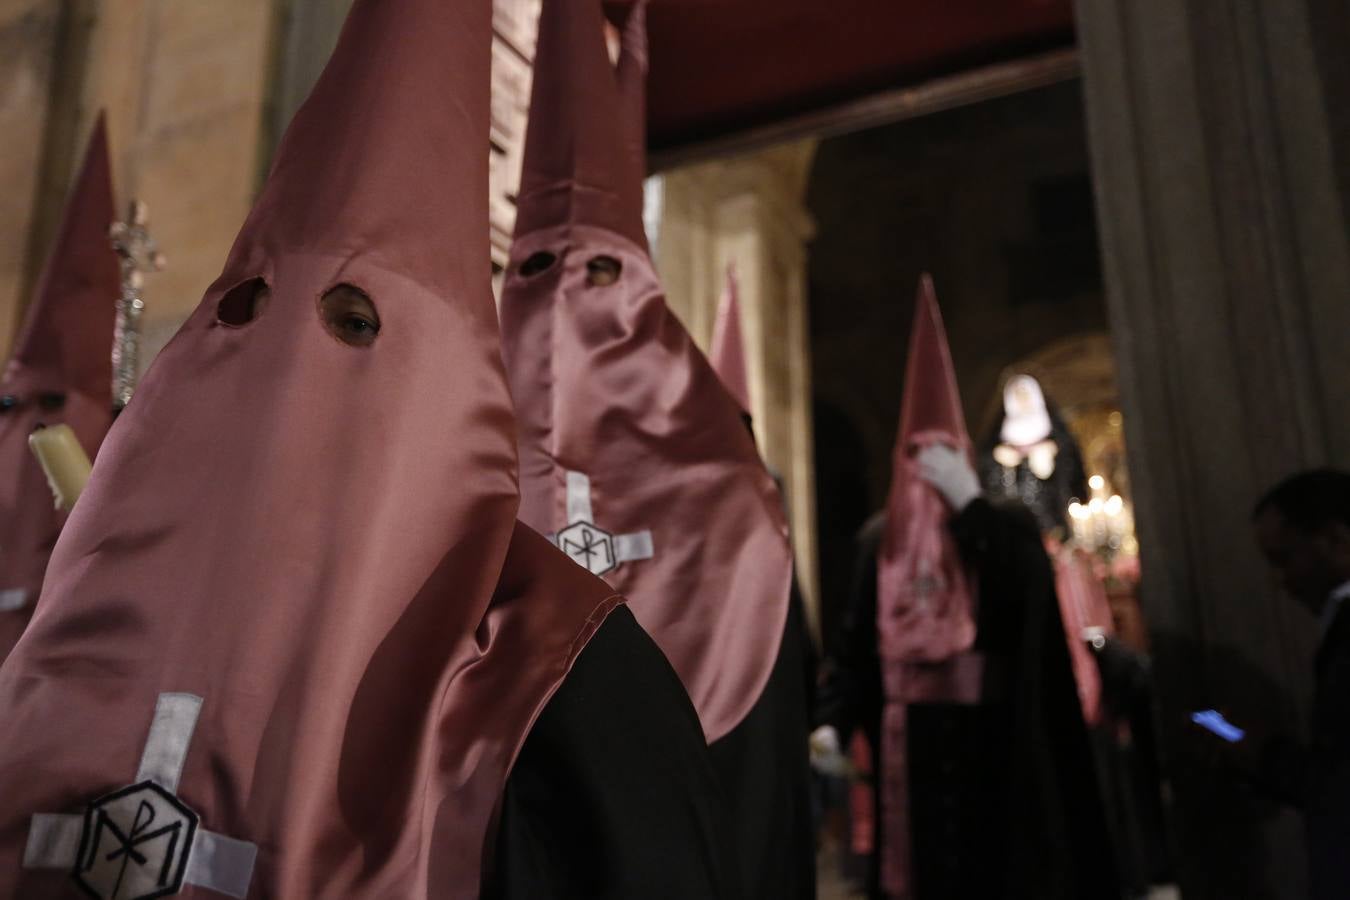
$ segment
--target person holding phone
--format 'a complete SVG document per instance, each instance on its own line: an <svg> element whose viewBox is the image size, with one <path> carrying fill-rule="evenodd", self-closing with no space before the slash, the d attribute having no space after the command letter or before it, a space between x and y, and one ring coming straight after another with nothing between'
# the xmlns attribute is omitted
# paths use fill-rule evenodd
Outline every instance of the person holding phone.
<svg viewBox="0 0 1350 900"><path fill-rule="evenodd" d="M1254 782L1276 798L1300 810L1304 818L1310 865L1310 897L1317 900L1350 898L1350 762L1350 616L1343 601L1350 596L1350 472L1325 469L1294 474L1269 491L1256 506L1253 519L1259 548L1279 577L1285 592L1320 620L1321 638L1314 662L1315 685L1309 742L1281 736L1265 739L1256 734L1227 731L1226 744L1232 758L1247 761ZM1236 722L1239 731L1255 723Z"/></svg>

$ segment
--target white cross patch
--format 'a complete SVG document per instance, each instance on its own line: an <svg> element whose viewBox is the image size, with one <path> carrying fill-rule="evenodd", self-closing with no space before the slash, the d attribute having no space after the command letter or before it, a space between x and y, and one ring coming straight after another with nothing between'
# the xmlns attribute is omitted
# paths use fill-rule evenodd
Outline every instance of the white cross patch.
<svg viewBox="0 0 1350 900"><path fill-rule="evenodd" d="M247 896L257 852L256 845L199 828L199 816L175 795L203 699L185 692L160 694L134 783L92 801L83 815L37 813L32 819L23 861L24 868L70 870L78 885L90 896L102 900L148 900L177 894L186 883L238 898Z"/></svg>
<svg viewBox="0 0 1350 900"><path fill-rule="evenodd" d="M652 558L654 551L651 531L645 530L630 534L614 535L595 525L592 508L590 480L583 472L566 471L566 492L567 526L554 537L555 544L573 560L596 575L602 575L618 567L621 563Z"/></svg>

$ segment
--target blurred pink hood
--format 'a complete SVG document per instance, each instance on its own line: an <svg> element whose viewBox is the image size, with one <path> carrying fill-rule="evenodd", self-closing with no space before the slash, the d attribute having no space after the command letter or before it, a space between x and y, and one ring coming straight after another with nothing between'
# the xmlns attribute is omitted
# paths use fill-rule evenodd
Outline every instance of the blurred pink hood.
<svg viewBox="0 0 1350 900"><path fill-rule="evenodd" d="M56 510L44 473L28 448L28 437L37 423L70 425L86 453L93 459L111 423L111 352L115 306L120 291L119 268L107 234L115 213L105 124L101 115L94 126L81 168L73 184L64 215L13 354L0 379L0 501L0 663L8 654L32 615L50 554L67 516Z"/></svg>

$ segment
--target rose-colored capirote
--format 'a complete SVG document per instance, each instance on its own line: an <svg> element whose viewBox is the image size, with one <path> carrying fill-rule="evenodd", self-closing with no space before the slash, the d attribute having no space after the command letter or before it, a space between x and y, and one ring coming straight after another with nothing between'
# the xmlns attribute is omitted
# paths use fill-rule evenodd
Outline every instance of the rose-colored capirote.
<svg viewBox="0 0 1350 900"><path fill-rule="evenodd" d="M543 532L561 533L584 507L594 520L588 541L623 535L650 536L650 553L607 570L603 576L628 598L635 616L669 658L693 701L709 742L734 729L760 697L778 653L786 621L791 563L782 503L732 397L666 304L643 235L640 113L645 61L641 5L627 20L617 70L606 55L600 2L550 2L543 5L515 239L502 304L504 353L521 424L522 520ZM613 283L595 282L588 269L594 263L620 268Z"/></svg>
<svg viewBox="0 0 1350 900"><path fill-rule="evenodd" d="M880 761L882 781L881 802L883 844L880 848L882 885L889 895L903 898L913 894L908 796L907 706L915 702L978 703L982 674L980 659L972 650L976 631L974 586L948 526L953 514L935 488L921 477L916 458L920 449L938 442L972 452L944 328L931 279L925 274L920 281L910 340L900 424L895 448L884 535L878 556L877 621L884 699Z"/></svg>
<svg viewBox="0 0 1350 900"><path fill-rule="evenodd" d="M22 868L20 858L34 813L72 813L132 781L160 695L177 691L202 698L176 794L210 832L257 846L249 896L292 898L456 898L477 896L493 811L524 735L618 596L517 521L516 435L490 288L487 191L491 6L489 0L357 0L331 61L284 136L268 179L215 284L156 362L114 428L57 548L37 615L0 675L0 897L70 896L70 873ZM320 319L319 300L340 283L367 294L379 315L378 333L368 347L345 342ZM271 293L256 317L246 316L259 278ZM218 304L228 296L232 322L218 321ZM222 896L190 885L183 897Z"/></svg>

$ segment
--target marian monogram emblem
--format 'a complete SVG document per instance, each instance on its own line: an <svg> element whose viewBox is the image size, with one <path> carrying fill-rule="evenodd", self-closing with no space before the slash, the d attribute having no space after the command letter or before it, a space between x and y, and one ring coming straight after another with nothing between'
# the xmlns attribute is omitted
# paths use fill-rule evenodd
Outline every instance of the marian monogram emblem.
<svg viewBox="0 0 1350 900"><path fill-rule="evenodd" d="M572 560L596 575L603 575L618 567L623 562L650 559L654 554L651 532L646 530L630 534L614 535L594 524L589 479L584 473L568 471L566 475L567 526L553 538L557 546Z"/></svg>
<svg viewBox="0 0 1350 900"><path fill-rule="evenodd" d="M177 798L152 781L145 781L125 788L94 801L86 811L78 861L74 873L75 879L90 895L105 900L147 900L174 894L181 888L199 818Z"/></svg>

